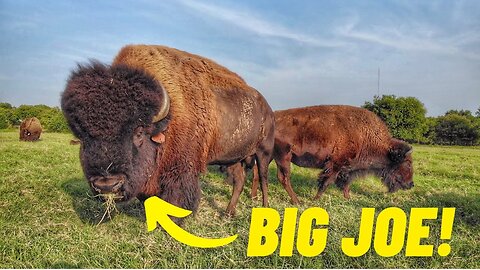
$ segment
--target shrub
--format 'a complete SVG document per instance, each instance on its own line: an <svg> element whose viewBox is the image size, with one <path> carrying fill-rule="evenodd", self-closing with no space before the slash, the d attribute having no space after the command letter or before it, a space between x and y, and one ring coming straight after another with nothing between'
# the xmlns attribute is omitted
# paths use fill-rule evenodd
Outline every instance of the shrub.
<svg viewBox="0 0 480 270"><path fill-rule="evenodd" d="M53 132L69 132L69 128L61 110L57 107L50 107L46 105L22 105L17 108L13 108L10 120L11 121L10 125L15 125L20 124L20 122L27 118L34 117L38 118L42 126L46 131Z"/></svg>
<svg viewBox="0 0 480 270"><path fill-rule="evenodd" d="M384 95L381 98L375 95L373 102L365 102L363 107L377 114L387 125L393 137L405 140L411 142L427 143L428 141L425 136L429 128L426 118L426 110L423 104L417 98L411 97L397 97L393 95Z"/></svg>
<svg viewBox="0 0 480 270"><path fill-rule="evenodd" d="M13 109L13 107L10 103L2 102L0 104L0 108L9 109Z"/></svg>
<svg viewBox="0 0 480 270"><path fill-rule="evenodd" d="M471 114L460 113L453 111L449 111L444 116L437 118L437 124L435 128L435 142L439 144L456 145L474 145L479 143L480 135L480 126L475 118Z"/></svg>
<svg viewBox="0 0 480 270"><path fill-rule="evenodd" d="M11 110L12 109L7 109L3 107L0 107L0 129L5 129L10 127L10 120L9 122L12 113Z"/></svg>
<svg viewBox="0 0 480 270"><path fill-rule="evenodd" d="M43 126L47 131L52 132L69 132L69 128L65 118L63 114L59 108L54 108L52 109L51 109L48 115L43 115L42 120L43 118L43 123L41 119L41 121Z"/></svg>

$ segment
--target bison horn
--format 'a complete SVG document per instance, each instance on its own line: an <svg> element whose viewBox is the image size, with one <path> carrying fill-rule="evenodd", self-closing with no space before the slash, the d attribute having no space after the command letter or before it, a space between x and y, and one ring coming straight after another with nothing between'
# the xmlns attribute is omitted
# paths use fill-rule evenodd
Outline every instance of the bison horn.
<svg viewBox="0 0 480 270"><path fill-rule="evenodd" d="M170 106L170 99L167 92L166 91L162 86L162 93L164 98L163 101L160 106L159 112L153 118L152 123L155 123L162 120L166 117L169 112Z"/></svg>

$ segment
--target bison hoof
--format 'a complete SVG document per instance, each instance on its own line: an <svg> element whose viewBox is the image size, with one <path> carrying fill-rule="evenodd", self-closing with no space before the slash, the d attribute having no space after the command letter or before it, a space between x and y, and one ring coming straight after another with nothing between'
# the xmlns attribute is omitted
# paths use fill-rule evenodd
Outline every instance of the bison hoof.
<svg viewBox="0 0 480 270"><path fill-rule="evenodd" d="M230 218L234 217L235 215L235 209L227 209L227 211L225 213L225 217Z"/></svg>
<svg viewBox="0 0 480 270"><path fill-rule="evenodd" d="M184 219L183 218L171 217L171 220L176 224L179 226L182 226L184 222Z"/></svg>
<svg viewBox="0 0 480 270"><path fill-rule="evenodd" d="M291 203L295 205L299 205L302 203L297 199L293 199L292 198Z"/></svg>

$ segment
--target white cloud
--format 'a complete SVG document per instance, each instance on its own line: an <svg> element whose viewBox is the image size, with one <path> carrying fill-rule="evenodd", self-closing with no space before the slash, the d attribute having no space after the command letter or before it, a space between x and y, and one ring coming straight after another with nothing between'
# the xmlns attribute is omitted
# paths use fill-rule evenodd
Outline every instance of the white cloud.
<svg viewBox="0 0 480 270"><path fill-rule="evenodd" d="M327 40L296 32L281 25L261 19L257 16L253 15L251 11L246 11L234 10L214 5L188 0L182 0L180 3L205 15L232 24L245 30L256 34L262 36L281 38L287 39L293 41L320 47L339 47L344 45L344 43L331 40Z"/></svg>
<svg viewBox="0 0 480 270"><path fill-rule="evenodd" d="M450 36L440 33L436 33L436 29L432 29L425 25L409 25L408 30L406 27L402 28L390 26L388 27L374 27L368 30L358 30L358 19L350 20L342 26L336 29L337 35L347 38L393 48L402 51L416 51L439 54L452 55L459 55L474 60L480 60L480 54L463 49L460 45L468 45L474 42L478 43L479 39L479 35L475 33L456 33Z"/></svg>

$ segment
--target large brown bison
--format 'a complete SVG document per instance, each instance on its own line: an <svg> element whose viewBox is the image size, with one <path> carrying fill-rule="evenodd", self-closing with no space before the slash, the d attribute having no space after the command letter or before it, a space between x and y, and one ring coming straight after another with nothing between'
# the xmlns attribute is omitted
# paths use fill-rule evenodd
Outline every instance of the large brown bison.
<svg viewBox="0 0 480 270"><path fill-rule="evenodd" d="M142 200L154 195L182 208L194 210L199 206L199 174L205 172L208 164L227 165L229 173L233 175L235 184L227 213L233 214L244 183L243 160L253 155L257 162L262 184L263 202L267 206L267 169L273 151L274 137L274 114L262 94L249 86L236 74L208 59L175 49L161 46L133 45L122 48L110 67L93 61L90 65L81 65L71 74L61 100L62 109L72 131L81 141L80 159L84 173L94 193L113 193L124 201L137 197Z"/></svg>
<svg viewBox="0 0 480 270"><path fill-rule="evenodd" d="M392 138L384 122L372 112L358 107L335 105L329 106L316 106L277 111L275 113L275 144L273 157L277 165L277 174L279 180L286 190L294 203L300 203L292 188L290 180L290 162L302 167L323 169L318 180L318 191L315 198L319 198L330 184L334 183L343 190L344 197L349 199L349 188L352 181L356 178L370 174L377 175L388 188L389 192L394 192L400 188L407 189L413 187L412 147L405 142ZM252 197L256 195L258 180L254 179L252 190Z"/></svg>
<svg viewBox="0 0 480 270"><path fill-rule="evenodd" d="M42 132L42 127L40 122L36 117L32 117L26 119L21 122L20 129L19 139L22 141L35 141L39 140L40 137Z"/></svg>

